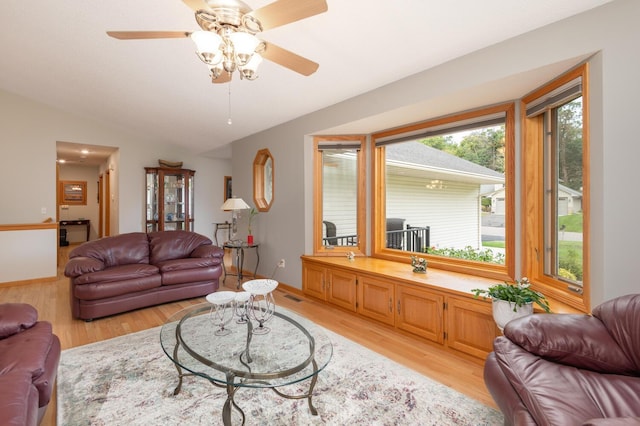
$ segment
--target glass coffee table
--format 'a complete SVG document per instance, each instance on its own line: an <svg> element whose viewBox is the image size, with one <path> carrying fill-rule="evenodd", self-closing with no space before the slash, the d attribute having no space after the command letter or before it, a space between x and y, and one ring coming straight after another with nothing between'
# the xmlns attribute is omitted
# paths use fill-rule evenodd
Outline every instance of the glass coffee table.
<svg viewBox="0 0 640 426"><path fill-rule="evenodd" d="M178 383L173 395L180 393L183 377L189 375L201 376L215 386L227 388L227 397L222 409L223 425L231 425L232 408L239 412L245 423L245 414L234 400L235 391L244 387L272 389L279 396L291 399L307 399L311 414L318 415L312 402L313 392L319 374L331 360L333 349L329 337L315 324L295 314L275 312L268 322L270 331L266 334L253 333L254 325L250 320L239 324L240 317L235 316L224 327L231 332L220 335L216 331L219 327L212 313L212 304L204 303L187 308L170 317L161 329L161 344L165 353L173 362L178 372ZM308 391L293 396L278 388L307 380L309 381Z"/></svg>

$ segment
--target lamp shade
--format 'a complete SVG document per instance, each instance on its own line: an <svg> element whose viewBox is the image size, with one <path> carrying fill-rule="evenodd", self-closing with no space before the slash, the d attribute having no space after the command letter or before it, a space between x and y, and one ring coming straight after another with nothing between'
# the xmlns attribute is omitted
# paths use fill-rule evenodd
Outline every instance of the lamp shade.
<svg viewBox="0 0 640 426"><path fill-rule="evenodd" d="M191 38L196 45L197 53L201 60L208 64L216 64L221 61L223 54L220 48L222 42L222 38L218 34L207 31L196 31L191 34Z"/></svg>
<svg viewBox="0 0 640 426"><path fill-rule="evenodd" d="M240 198L232 197L227 199L221 207L221 210L226 210L224 211L233 210L240 210L249 209L250 207L245 201Z"/></svg>

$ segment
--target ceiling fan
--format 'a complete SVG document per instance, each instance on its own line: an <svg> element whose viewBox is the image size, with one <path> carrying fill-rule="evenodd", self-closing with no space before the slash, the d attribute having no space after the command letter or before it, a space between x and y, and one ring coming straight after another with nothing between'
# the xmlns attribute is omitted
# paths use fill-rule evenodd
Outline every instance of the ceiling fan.
<svg viewBox="0 0 640 426"><path fill-rule="evenodd" d="M305 76L313 74L318 68L319 64L271 43L258 39L256 34L325 12L328 8L325 0L278 0L263 7L253 10L241 0L183 0L195 13L196 22L203 30L194 32L168 31L108 31L107 35L122 40L145 39L182 38L190 37L195 42L197 55L210 69L213 84L231 81L234 71L238 71L241 79L254 80L257 76L257 67L264 58Z"/></svg>

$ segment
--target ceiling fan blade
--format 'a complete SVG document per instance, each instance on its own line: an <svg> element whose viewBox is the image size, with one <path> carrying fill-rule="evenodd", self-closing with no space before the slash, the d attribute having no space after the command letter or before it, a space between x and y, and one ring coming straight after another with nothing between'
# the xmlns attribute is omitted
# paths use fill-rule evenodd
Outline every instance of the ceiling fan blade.
<svg viewBox="0 0 640 426"><path fill-rule="evenodd" d="M228 72L224 71L223 70L222 74L215 79L212 78L212 83L217 84L225 83L228 82L232 80L232 74Z"/></svg>
<svg viewBox="0 0 640 426"><path fill-rule="evenodd" d="M326 0L278 0L261 8L255 10L249 13L261 22L263 30L267 30L287 24L319 14L328 11Z"/></svg>
<svg viewBox="0 0 640 426"><path fill-rule="evenodd" d="M207 8L206 5L203 0L183 0L183 2L195 12L199 11L197 10L202 10Z"/></svg>
<svg viewBox="0 0 640 426"><path fill-rule="evenodd" d="M170 31L107 31L107 34L112 37L120 40L143 39L155 39L178 38L182 38L189 37L191 33L190 32Z"/></svg>
<svg viewBox="0 0 640 426"><path fill-rule="evenodd" d="M319 64L280 47L274 44L265 41L265 49L261 54L264 58L303 75L308 76L314 73L318 69Z"/></svg>

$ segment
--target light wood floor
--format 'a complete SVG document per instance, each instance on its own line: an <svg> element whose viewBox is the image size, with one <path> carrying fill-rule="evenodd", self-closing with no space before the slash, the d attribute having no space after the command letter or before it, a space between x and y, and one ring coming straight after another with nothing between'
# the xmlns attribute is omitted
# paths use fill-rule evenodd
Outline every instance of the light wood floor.
<svg viewBox="0 0 640 426"><path fill-rule="evenodd" d="M276 304L296 312L323 326L435 380L453 388L489 406L496 407L483 382L483 363L473 358L450 353L424 340L396 330L383 324L360 318L356 315L303 296L299 291L286 292L279 288L276 292ZM37 282L32 284L15 286L0 286L0 301L29 303L38 309L40 320L51 321L54 333L60 337L62 350L162 325L169 316L181 309L204 301L204 297L152 307L88 322L72 319L69 304L69 283L62 273L71 246L60 250L60 265L57 280L52 282ZM48 409L41 426L56 426L56 406L54 398ZM225 284L226 289L234 290L237 284L236 277L230 275Z"/></svg>

